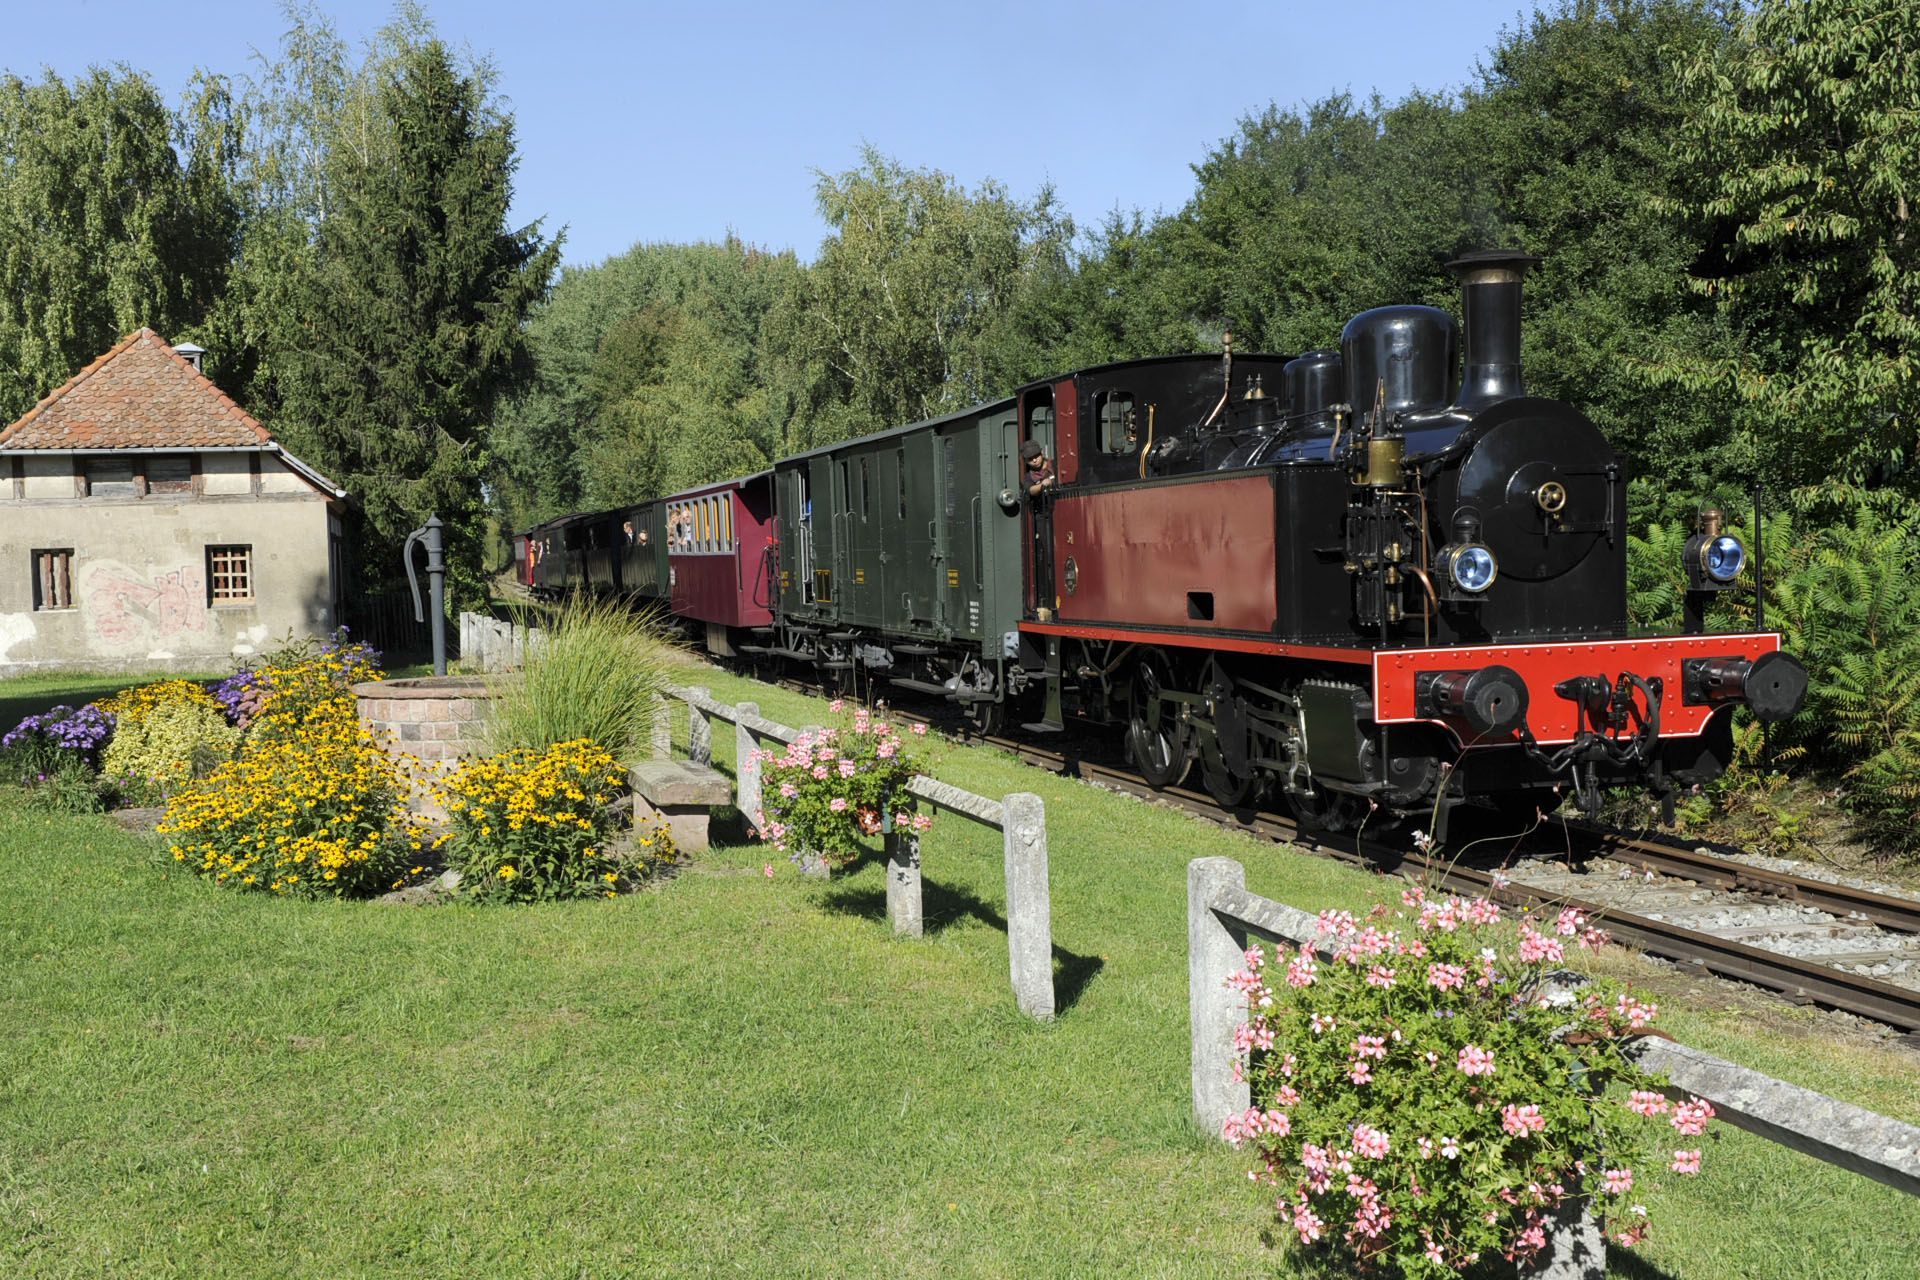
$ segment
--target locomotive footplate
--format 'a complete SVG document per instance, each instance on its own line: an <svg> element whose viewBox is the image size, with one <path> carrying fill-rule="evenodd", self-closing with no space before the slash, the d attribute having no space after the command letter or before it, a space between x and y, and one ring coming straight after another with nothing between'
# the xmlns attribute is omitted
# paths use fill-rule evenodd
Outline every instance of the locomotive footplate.
<svg viewBox="0 0 1920 1280"><path fill-rule="evenodd" d="M1377 651L1371 655L1375 719L1382 724L1426 722L1445 726L1466 747L1530 742L1543 749L1623 736L1693 737L1705 732L1714 715L1729 702L1750 705L1771 719L1798 706L1755 704L1740 681L1725 681L1725 697L1680 696L1691 664L1705 658L1735 668L1771 670L1791 657L1768 658L1781 650L1777 632ZM1649 736L1647 719L1657 719L1657 730ZM1783 682L1768 680L1769 691Z"/></svg>

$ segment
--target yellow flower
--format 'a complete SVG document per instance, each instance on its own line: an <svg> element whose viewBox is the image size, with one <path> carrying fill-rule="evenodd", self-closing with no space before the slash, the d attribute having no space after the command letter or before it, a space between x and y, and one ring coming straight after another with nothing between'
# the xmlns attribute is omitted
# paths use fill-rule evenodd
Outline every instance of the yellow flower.
<svg viewBox="0 0 1920 1280"><path fill-rule="evenodd" d="M511 880L518 874L513 865L509 864L501 867L497 874L503 880Z"/></svg>

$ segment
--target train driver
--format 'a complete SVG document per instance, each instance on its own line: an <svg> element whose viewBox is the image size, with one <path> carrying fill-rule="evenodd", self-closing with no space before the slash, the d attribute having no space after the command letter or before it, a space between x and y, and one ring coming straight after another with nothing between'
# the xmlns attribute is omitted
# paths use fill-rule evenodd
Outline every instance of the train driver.
<svg viewBox="0 0 1920 1280"><path fill-rule="evenodd" d="M1022 446L1022 457L1025 469L1025 483L1029 496L1037 498L1055 486L1056 479L1053 464L1042 445L1038 441L1030 440Z"/></svg>

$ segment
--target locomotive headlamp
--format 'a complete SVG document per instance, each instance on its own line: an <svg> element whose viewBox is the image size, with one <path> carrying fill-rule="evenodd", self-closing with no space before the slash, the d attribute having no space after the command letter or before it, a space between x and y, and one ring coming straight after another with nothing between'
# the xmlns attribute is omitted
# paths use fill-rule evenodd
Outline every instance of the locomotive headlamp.
<svg viewBox="0 0 1920 1280"><path fill-rule="evenodd" d="M1738 577L1746 562L1746 548L1737 537L1724 530L1724 514L1716 507L1702 511L1697 532L1688 539L1683 553L1689 588L1698 591L1717 591L1729 585Z"/></svg>
<svg viewBox="0 0 1920 1280"><path fill-rule="evenodd" d="M1745 548L1736 537L1725 533L1704 542L1700 552L1702 567L1707 576L1718 582L1730 582L1736 578L1744 565L1746 557Z"/></svg>
<svg viewBox="0 0 1920 1280"><path fill-rule="evenodd" d="M1445 546L1438 555L1439 565L1446 582L1464 592L1477 595L1487 590L1496 579L1498 571L1497 560L1489 548L1476 542Z"/></svg>

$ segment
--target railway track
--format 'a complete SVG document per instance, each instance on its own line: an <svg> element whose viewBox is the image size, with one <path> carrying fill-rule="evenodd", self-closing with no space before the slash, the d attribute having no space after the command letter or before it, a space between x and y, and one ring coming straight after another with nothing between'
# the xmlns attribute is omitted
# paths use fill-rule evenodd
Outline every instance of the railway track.
<svg viewBox="0 0 1920 1280"><path fill-rule="evenodd" d="M1005 749L1030 765L1175 807L1216 823L1371 868L1405 873L1456 894L1483 895L1513 907L1573 906L1601 920L1616 940L1691 971L1710 973L1769 990L1791 1002L1846 1012L1891 1026L1920 1045L1920 986L1911 987L1812 958L1665 918L1682 912L1649 909L1643 899L1660 897L1640 878L1650 873L1659 884L1694 886L1681 896L1696 892L1770 900L1818 915L1798 923L1814 929L1870 931L1895 943L1869 942L1842 955L1855 958L1912 949L1914 982L1920 984L1920 902L1764 868L1698 848L1572 822L1550 824L1567 842L1553 854L1568 866L1542 873L1534 860L1493 869L1469 865L1441 851L1426 853L1394 841L1331 834L1303 828L1290 814L1265 810L1229 812L1204 793L1182 787L1154 790L1129 770L1088 755L1049 749L1029 740L969 733L969 739ZM1625 893L1613 887L1626 883L1606 873L1617 866L1637 875ZM931 723L935 718L896 706L894 714ZM804 683L783 681L788 687L818 693Z"/></svg>

